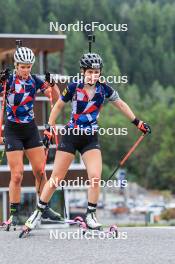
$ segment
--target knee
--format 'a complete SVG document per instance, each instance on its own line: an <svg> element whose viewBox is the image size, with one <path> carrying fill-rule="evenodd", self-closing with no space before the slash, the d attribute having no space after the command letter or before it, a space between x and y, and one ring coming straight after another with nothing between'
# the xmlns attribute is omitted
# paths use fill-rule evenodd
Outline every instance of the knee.
<svg viewBox="0 0 175 264"><path fill-rule="evenodd" d="M12 182L16 185L21 185L23 174L23 170L22 169L20 170L12 171L11 176L11 182Z"/></svg>
<svg viewBox="0 0 175 264"><path fill-rule="evenodd" d="M33 172L34 176L37 177L45 176L45 170L44 172L42 167L39 167L33 170Z"/></svg>

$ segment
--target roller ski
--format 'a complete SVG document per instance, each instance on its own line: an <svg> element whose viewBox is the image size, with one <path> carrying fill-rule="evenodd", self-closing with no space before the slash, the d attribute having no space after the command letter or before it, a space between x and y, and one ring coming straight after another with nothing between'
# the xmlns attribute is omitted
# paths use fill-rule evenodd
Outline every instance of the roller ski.
<svg viewBox="0 0 175 264"><path fill-rule="evenodd" d="M11 227L15 232L18 224L18 219L17 215L11 215L9 219L7 221L3 222L1 226L0 226L2 230L6 231L10 231Z"/></svg>
<svg viewBox="0 0 175 264"><path fill-rule="evenodd" d="M41 221L42 213L39 209L36 209L34 212L26 222L22 229L21 233L19 234L19 238L23 238L28 236L32 230L36 228L36 227L39 223ZM78 216L71 220L67 219L65 221L62 217L62 220L57 221L57 223L64 224L77 225L82 228L85 229L86 225L84 221L81 217Z"/></svg>
<svg viewBox="0 0 175 264"><path fill-rule="evenodd" d="M20 238L29 234L31 230L35 228L41 221L44 222L50 222L59 223L59 222L64 220L59 213L57 213L54 211L47 205L44 210L40 210L39 208L34 211L34 212L26 222L24 226L23 227L22 231L19 236Z"/></svg>
<svg viewBox="0 0 175 264"><path fill-rule="evenodd" d="M86 213L85 220L85 225L83 231L84 236L87 232L92 235L99 236L101 232L102 233L107 236L108 235L114 238L117 238L118 236L118 229L116 225L113 225L109 226L107 230L104 230L104 226L103 228L102 224L98 223L96 216L96 214L95 209L94 211L88 212Z"/></svg>

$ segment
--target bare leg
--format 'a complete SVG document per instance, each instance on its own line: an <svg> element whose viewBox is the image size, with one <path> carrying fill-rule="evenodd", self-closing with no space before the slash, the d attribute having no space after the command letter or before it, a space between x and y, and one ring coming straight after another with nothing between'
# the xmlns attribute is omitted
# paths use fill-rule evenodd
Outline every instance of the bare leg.
<svg viewBox="0 0 175 264"><path fill-rule="evenodd" d="M97 149L93 149L88 151L83 154L82 158L87 169L88 177L91 183L91 185L88 190L88 202L95 204L98 202L100 191L100 187L99 182L101 178L102 168L102 162L101 151Z"/></svg>
<svg viewBox="0 0 175 264"><path fill-rule="evenodd" d="M9 187L9 195L10 203L20 203L21 185L21 184L23 177L23 151L12 151L10 152L6 152L8 162L11 172L11 177Z"/></svg>
<svg viewBox="0 0 175 264"><path fill-rule="evenodd" d="M47 181L45 170L44 172L42 172L43 166L45 159L45 155L44 148L42 147L37 147L35 148L25 150L25 153L31 164L33 171L34 177L35 175L35 180L36 190L39 196L42 192L44 186Z"/></svg>
<svg viewBox="0 0 175 264"><path fill-rule="evenodd" d="M64 179L69 167L72 162L74 158L74 156L73 154L61 151L57 151L56 154L54 164L53 171L51 175L50 179L45 185L41 194L41 196L40 198L43 202L48 203L50 200L57 187L55 183L59 184L60 181Z"/></svg>

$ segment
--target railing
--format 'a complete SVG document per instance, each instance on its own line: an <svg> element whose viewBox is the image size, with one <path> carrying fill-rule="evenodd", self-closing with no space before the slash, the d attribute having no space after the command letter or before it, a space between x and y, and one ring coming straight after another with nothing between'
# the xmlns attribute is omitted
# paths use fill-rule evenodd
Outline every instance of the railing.
<svg viewBox="0 0 175 264"><path fill-rule="evenodd" d="M8 220L7 219L7 214L9 206L8 203L8 196L9 188L5 187L1 187L0 190L0 194L2 194L2 221ZM65 188L64 186L64 190L65 206L68 219L70 217L69 204L69 191L72 190L87 190L87 186L66 186ZM21 189L21 193L32 193L36 194L36 202L38 199L35 187L22 187ZM60 187L58 187L57 190L62 190L62 188ZM51 225L44 225L46 228L47 226L51 227ZM52 226L53 228L53 225Z"/></svg>

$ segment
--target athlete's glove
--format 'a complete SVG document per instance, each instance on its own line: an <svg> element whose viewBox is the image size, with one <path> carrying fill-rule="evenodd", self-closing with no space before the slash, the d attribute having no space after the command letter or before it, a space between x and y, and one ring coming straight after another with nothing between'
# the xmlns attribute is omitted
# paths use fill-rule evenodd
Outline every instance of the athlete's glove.
<svg viewBox="0 0 175 264"><path fill-rule="evenodd" d="M52 77L51 79L51 75L50 72L46 72L45 75L45 81L49 83L49 86L53 87L55 85L55 81Z"/></svg>
<svg viewBox="0 0 175 264"><path fill-rule="evenodd" d="M7 80L8 79L10 74L10 70L8 69L6 69L0 72L0 83L3 84L3 82Z"/></svg>
<svg viewBox="0 0 175 264"><path fill-rule="evenodd" d="M131 122L137 126L137 128L145 134L147 133L151 133L151 127L146 123L136 118Z"/></svg>
<svg viewBox="0 0 175 264"><path fill-rule="evenodd" d="M50 144L53 144L53 139L52 141L54 131L53 127L48 124L46 124L45 127L43 141L44 146L47 148L49 148Z"/></svg>

